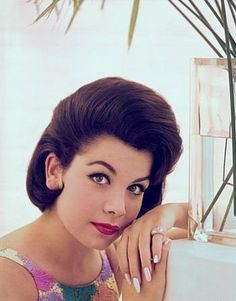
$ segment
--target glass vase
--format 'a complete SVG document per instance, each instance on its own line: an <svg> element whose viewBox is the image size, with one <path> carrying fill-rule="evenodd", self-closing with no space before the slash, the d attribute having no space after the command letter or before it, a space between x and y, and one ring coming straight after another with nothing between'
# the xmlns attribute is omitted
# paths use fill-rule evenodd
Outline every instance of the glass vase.
<svg viewBox="0 0 236 301"><path fill-rule="evenodd" d="M227 59L223 58L196 58L193 63L192 80L192 89L190 139L190 172L189 205L189 238L201 241L211 241L228 244L236 245L236 216L234 216L233 183L232 143L235 141L232 136L231 121L231 113ZM236 59L233 59L234 87L235 94L236 70Z"/></svg>

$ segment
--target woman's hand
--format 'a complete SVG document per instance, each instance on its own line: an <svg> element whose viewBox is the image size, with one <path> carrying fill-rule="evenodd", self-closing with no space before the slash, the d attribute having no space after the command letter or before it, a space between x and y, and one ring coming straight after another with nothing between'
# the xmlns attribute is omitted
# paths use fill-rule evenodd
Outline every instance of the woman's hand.
<svg viewBox="0 0 236 301"><path fill-rule="evenodd" d="M140 292L143 288L144 283L151 281L155 274L155 269L158 269L163 255L163 247L168 240L166 236L167 231L174 226L185 228L187 227L187 204L183 203L179 203L177 204L167 204L158 206L145 214L124 230L124 231L116 247L118 260L121 273L128 283L133 285L137 292ZM153 235L153 229L159 230Z"/></svg>
<svg viewBox="0 0 236 301"><path fill-rule="evenodd" d="M142 274L142 288L139 294L132 285L129 285L127 281L123 280L122 291L122 301L128 301L132 300L139 301L163 301L164 296L165 292L166 282L166 272L167 262L170 245L170 240L167 240L167 242L163 244L161 261L157 264L152 263L152 281L147 281L144 274Z"/></svg>

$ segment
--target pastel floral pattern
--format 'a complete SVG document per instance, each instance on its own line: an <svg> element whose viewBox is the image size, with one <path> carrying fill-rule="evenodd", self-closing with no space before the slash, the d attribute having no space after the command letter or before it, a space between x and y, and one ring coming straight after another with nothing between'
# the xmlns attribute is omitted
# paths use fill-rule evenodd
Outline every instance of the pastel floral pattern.
<svg viewBox="0 0 236 301"><path fill-rule="evenodd" d="M101 301L99 300L108 301L118 301L116 292L112 289L109 289L106 283L104 282L99 285L95 295L92 301Z"/></svg>
<svg viewBox="0 0 236 301"><path fill-rule="evenodd" d="M9 259L25 267L30 273L34 279L38 290L38 301L118 301L119 297L118 291L115 279L113 274L108 260L105 254L102 252L102 258L103 264L101 272L95 281L87 285L77 286L69 286L58 282L50 275L46 272L41 269L32 261L28 258L19 254L15 250L11 249L4 249L0 251L0 257L4 257Z"/></svg>

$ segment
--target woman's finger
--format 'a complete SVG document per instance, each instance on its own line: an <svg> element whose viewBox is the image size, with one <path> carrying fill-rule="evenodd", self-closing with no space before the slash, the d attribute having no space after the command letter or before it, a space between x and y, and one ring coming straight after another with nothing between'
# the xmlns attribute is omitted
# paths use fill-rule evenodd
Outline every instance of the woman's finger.
<svg viewBox="0 0 236 301"><path fill-rule="evenodd" d="M163 277L166 273L167 264L168 256L171 244L171 240L169 239L168 239L163 243L162 252L162 256L160 261L159 264L154 265L153 277L154 281L156 278L156 281L160 281ZM165 279L162 279L163 280L165 281Z"/></svg>
<svg viewBox="0 0 236 301"><path fill-rule="evenodd" d="M129 268L128 255L128 249L129 237L124 232L118 244L116 249L120 270L122 274L130 285L131 285L131 281Z"/></svg>
<svg viewBox="0 0 236 301"><path fill-rule="evenodd" d="M147 232L148 231L141 233L139 237L139 252L140 256L141 264L142 271L139 272L144 275L144 279L149 282L150 281L151 281L152 268L151 259L152 256L150 247L151 245L151 236L149 231Z"/></svg>
<svg viewBox="0 0 236 301"><path fill-rule="evenodd" d="M162 247L163 243L166 239L163 233L158 233L152 236L151 249L152 247L152 259L154 264L159 263L161 259L162 253Z"/></svg>
<svg viewBox="0 0 236 301"><path fill-rule="evenodd" d="M129 236L128 251L128 260L130 275L132 283L136 291L139 293L141 289L141 280L140 265L141 265L139 252L138 245L138 236L133 233L131 234L134 234Z"/></svg>

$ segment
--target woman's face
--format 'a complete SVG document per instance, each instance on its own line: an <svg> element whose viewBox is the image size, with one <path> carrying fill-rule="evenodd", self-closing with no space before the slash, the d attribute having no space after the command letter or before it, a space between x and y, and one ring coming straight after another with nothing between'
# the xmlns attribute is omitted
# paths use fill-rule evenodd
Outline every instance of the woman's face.
<svg viewBox="0 0 236 301"><path fill-rule="evenodd" d="M149 152L138 150L111 136L105 135L95 139L90 143L78 154L74 158L70 166L61 173L64 188L56 202L56 210L59 218L67 230L71 234L82 244L88 247L98 249L104 249L120 235L123 229L131 223L136 217L140 209L142 202L144 190L148 187L152 163L152 156Z"/></svg>

